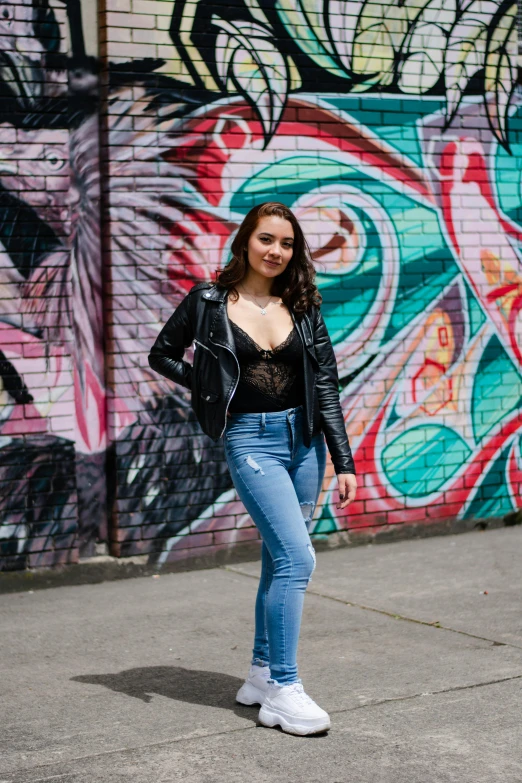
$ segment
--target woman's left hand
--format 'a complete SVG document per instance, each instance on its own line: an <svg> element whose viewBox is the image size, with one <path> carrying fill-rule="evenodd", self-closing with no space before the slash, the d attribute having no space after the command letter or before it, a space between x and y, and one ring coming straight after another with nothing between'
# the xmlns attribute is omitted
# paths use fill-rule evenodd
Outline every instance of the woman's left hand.
<svg viewBox="0 0 522 783"><path fill-rule="evenodd" d="M339 501L336 507L338 509L343 509L356 498L357 480L355 474L337 474L338 483Z"/></svg>

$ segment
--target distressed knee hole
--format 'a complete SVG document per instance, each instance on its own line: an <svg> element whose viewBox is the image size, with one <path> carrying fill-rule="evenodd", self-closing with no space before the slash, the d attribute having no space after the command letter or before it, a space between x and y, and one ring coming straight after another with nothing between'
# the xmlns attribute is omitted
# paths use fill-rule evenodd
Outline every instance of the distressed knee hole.
<svg viewBox="0 0 522 783"><path fill-rule="evenodd" d="M247 455L249 456L245 458L246 463L256 472L260 472L261 475L265 475L264 471L263 470L259 464L250 456L252 455Z"/></svg>
<svg viewBox="0 0 522 783"><path fill-rule="evenodd" d="M315 504L309 501L300 503L300 505L305 523L311 522L313 515Z"/></svg>
<svg viewBox="0 0 522 783"><path fill-rule="evenodd" d="M316 556L314 548L312 544L311 543L306 546L308 546L308 550L312 558L313 562L312 572L311 573L309 578L309 582L312 581L312 575L315 569L316 565Z"/></svg>

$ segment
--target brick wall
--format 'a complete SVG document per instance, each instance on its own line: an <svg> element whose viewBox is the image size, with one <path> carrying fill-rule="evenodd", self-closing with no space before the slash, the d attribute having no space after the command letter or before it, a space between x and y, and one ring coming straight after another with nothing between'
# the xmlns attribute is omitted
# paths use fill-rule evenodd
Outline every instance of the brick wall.
<svg viewBox="0 0 522 783"><path fill-rule="evenodd" d="M104 0L95 15L92 4L17 1L0 20L1 83L0 162L0 324L3 382L0 399L0 546L3 569L72 562L108 547L115 556L142 554L159 564L255 540L257 533L234 493L221 448L202 434L190 409L188 393L150 371L146 355L160 328L194 282L208 280L228 261L231 238L245 213L258 201L281 199L295 210L313 249L325 317L337 355L345 420L360 474L358 500L342 513L335 509L335 478L330 462L314 517L313 535L326 536L339 530L375 532L394 525L432 524L438 520L505 516L522 506L522 303L520 170L522 117L516 78L515 4L350 2L310 15L299 2L192 3L167 0Z"/></svg>

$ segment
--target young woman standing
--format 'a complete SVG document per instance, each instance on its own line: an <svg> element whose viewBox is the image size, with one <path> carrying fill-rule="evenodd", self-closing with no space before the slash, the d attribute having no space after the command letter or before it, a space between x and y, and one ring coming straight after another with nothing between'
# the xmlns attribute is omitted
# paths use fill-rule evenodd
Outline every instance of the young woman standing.
<svg viewBox="0 0 522 783"><path fill-rule="evenodd" d="M321 297L314 283L315 271L303 233L293 213L283 204L271 202L254 207L244 219L232 244L232 259L217 276L216 283L196 284L182 301L157 338L149 357L150 367L192 391L191 405L204 432L216 441L223 436L226 459L236 490L262 537L261 576L255 607L255 637L250 672L235 698L242 704L260 704L259 723L268 726L280 725L284 732L303 735L329 730L330 718L305 692L298 674L296 658L304 595L315 566L315 555L308 530L324 477L327 445L338 478L339 508L344 508L356 497L355 469L341 411L335 355L319 308ZM183 360L184 350L194 342L193 366Z"/></svg>

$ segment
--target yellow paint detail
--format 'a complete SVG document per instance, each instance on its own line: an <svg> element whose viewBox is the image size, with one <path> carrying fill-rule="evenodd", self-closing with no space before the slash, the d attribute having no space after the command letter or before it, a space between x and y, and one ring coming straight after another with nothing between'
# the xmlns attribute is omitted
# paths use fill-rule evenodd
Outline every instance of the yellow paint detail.
<svg viewBox="0 0 522 783"><path fill-rule="evenodd" d="M290 91L299 89L302 85L302 80L299 73L298 69L292 57L288 57L287 59L289 71L290 83Z"/></svg>
<svg viewBox="0 0 522 783"><path fill-rule="evenodd" d="M195 2L186 4L180 27L180 38L182 43L186 50L187 54L201 79L206 89L213 91L219 92L219 88L206 65L204 58L192 41L191 36L197 4L201 0L195 0Z"/></svg>
<svg viewBox="0 0 522 783"><path fill-rule="evenodd" d="M259 22L271 28L269 21L259 4L258 0L245 0L245 4L249 9L253 17Z"/></svg>

